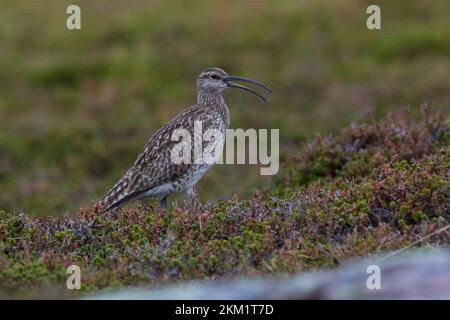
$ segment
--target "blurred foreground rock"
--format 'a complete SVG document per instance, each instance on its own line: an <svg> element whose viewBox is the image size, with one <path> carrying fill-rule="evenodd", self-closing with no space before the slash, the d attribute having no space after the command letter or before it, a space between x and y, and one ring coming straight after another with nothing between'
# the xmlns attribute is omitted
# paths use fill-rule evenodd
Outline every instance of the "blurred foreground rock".
<svg viewBox="0 0 450 320"><path fill-rule="evenodd" d="M292 276L264 278L238 278L231 281L217 281L195 282L174 286L169 286L158 289L132 289L103 293L88 297L92 299L450 299L450 250L412 251L387 258L383 262L383 257L371 258L348 264L334 270L319 271L304 273ZM367 273L368 267L372 265L380 266L381 276L381 289L368 289L367 280L374 272Z"/></svg>

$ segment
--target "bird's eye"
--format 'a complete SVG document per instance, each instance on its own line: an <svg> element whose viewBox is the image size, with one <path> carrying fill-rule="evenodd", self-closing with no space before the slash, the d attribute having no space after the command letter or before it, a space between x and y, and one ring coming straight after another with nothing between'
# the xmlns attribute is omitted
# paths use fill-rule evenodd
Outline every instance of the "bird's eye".
<svg viewBox="0 0 450 320"><path fill-rule="evenodd" d="M216 75L214 74L210 76L212 79L216 79L220 78Z"/></svg>

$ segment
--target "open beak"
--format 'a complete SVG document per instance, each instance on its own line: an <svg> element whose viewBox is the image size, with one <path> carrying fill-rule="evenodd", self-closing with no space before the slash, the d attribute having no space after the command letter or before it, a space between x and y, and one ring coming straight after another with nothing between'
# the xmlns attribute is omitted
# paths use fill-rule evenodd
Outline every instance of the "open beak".
<svg viewBox="0 0 450 320"><path fill-rule="evenodd" d="M228 87L232 87L241 89L252 93L256 95L260 98L265 102L268 103L267 99L263 96L254 90L245 86L232 82L230 81L241 81L257 85L265 90L270 93L272 93L272 90L260 82L258 81L245 78L241 77L229 76L226 79L226 80Z"/></svg>

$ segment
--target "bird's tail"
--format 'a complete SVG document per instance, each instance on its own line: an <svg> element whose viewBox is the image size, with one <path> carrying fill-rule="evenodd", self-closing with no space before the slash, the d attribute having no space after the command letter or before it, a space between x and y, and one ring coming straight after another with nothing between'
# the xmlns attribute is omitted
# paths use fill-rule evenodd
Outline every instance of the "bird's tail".
<svg viewBox="0 0 450 320"><path fill-rule="evenodd" d="M96 210L102 213L115 209L123 205L128 199L128 194L127 189L128 185L128 181L124 178L120 179L96 205Z"/></svg>

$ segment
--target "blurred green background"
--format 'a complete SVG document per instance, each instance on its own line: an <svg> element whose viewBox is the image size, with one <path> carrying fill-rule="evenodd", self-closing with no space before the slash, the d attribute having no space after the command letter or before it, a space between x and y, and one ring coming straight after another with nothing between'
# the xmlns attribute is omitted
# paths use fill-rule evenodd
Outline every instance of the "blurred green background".
<svg viewBox="0 0 450 320"><path fill-rule="evenodd" d="M274 90L270 105L263 105L254 96L237 91L226 91L225 96L231 111L231 128L279 128L283 158L297 152L299 146L316 133L330 133L344 126L382 116L389 112L408 107L417 115L421 103L426 102L448 112L450 103L449 77L450 67L450 1L299 1L254 0L250 1L134 1L105 0L91 1L10 0L0 2L0 209L17 212L25 211L39 215L58 215L66 212L73 213L81 206L87 206L104 194L127 169L152 133L181 110L195 103L195 78L204 67L219 66L231 73L263 81ZM218 165L210 171L198 185L202 200L225 199L235 192L245 198L257 186L269 186L269 179L259 176L259 166ZM380 4L382 13L382 30L372 32L366 28L366 9L369 4ZM66 9L70 3L81 6L82 31L66 30Z"/></svg>

